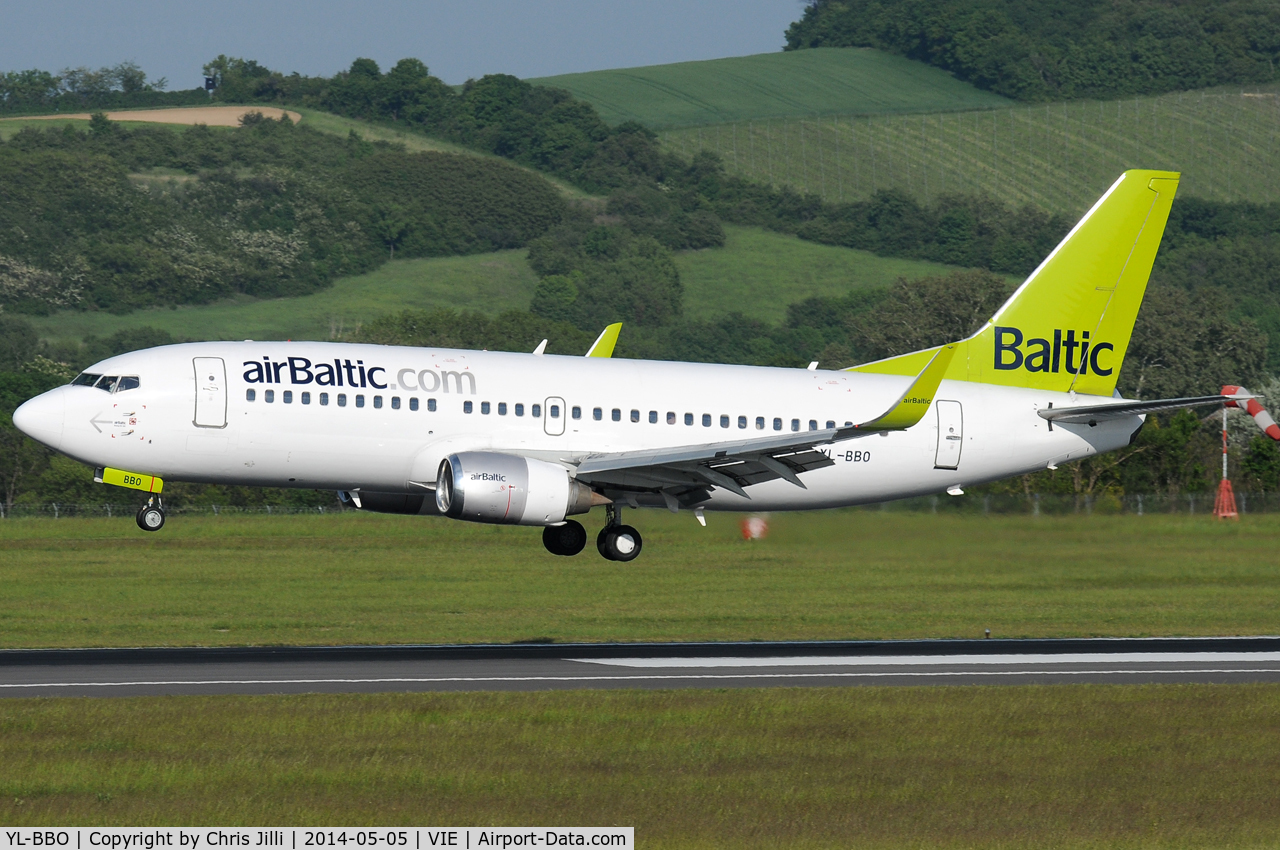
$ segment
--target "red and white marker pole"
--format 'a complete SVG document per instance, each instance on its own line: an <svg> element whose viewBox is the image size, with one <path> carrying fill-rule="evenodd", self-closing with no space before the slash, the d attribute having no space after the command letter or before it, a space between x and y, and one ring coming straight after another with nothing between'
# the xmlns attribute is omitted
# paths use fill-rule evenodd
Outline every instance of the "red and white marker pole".
<svg viewBox="0 0 1280 850"><path fill-rule="evenodd" d="M1246 410L1261 430L1274 440L1280 441L1280 426L1255 398L1225 401L1223 408L1223 429L1222 478L1213 514L1221 518L1239 519L1232 487L1227 475L1228 453L1227 408L1231 407ZM1247 395L1248 391L1238 386L1223 386L1221 395Z"/></svg>

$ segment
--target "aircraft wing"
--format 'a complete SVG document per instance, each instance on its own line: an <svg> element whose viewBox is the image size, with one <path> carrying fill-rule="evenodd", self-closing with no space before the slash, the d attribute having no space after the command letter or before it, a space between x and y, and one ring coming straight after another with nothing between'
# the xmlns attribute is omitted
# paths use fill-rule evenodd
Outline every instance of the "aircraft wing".
<svg viewBox="0 0 1280 850"><path fill-rule="evenodd" d="M1191 408L1234 401L1242 401L1255 397L1246 393L1236 393L1229 395L1218 395L1145 401L1120 401L1106 404L1060 408L1049 408L1038 410L1038 416L1053 423L1097 425L1097 422L1143 414Z"/></svg>
<svg viewBox="0 0 1280 850"><path fill-rule="evenodd" d="M723 488L749 499L745 487L779 478L805 489L800 473L833 465L834 461L819 446L881 432L909 428L924 418L954 352L954 346L944 346L939 350L899 399L881 415L857 425L677 447L589 455L576 459L576 479L612 492L660 492L670 508L681 501L696 502L705 499L709 488Z"/></svg>

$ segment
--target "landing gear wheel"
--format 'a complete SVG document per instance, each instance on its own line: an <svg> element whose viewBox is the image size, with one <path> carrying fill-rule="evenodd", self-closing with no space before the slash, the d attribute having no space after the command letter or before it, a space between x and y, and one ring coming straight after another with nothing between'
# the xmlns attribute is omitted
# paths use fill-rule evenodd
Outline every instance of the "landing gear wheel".
<svg viewBox="0 0 1280 850"><path fill-rule="evenodd" d="M584 548L587 542L588 536L586 531L582 524L573 520L567 520L562 525L545 527L543 533L543 542L546 549L552 554L562 556L573 556L579 554Z"/></svg>
<svg viewBox="0 0 1280 850"><path fill-rule="evenodd" d="M145 531L152 532L160 530L163 526L165 522L165 512L159 505L147 504L142 507L137 514L136 519L139 528Z"/></svg>
<svg viewBox="0 0 1280 850"><path fill-rule="evenodd" d="M601 555L606 559L619 562L628 562L635 559L640 553L642 546L642 539L640 533L633 527L626 525L614 525L603 528L597 537L597 548Z"/></svg>

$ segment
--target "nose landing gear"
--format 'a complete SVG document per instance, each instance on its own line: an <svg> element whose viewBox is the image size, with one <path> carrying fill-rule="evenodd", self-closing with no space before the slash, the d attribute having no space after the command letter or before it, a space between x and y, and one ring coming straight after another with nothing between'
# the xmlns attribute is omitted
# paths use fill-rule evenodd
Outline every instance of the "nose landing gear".
<svg viewBox="0 0 1280 850"><path fill-rule="evenodd" d="M640 533L633 527L621 523L621 508L615 504L606 505L607 524L597 536L597 549L605 559L620 562L628 562L635 559L640 553L643 543Z"/></svg>
<svg viewBox="0 0 1280 850"><path fill-rule="evenodd" d="M156 497L152 497L139 511L136 516L136 521L139 528L145 531L152 532L160 530L165 522L165 513L161 501Z"/></svg>

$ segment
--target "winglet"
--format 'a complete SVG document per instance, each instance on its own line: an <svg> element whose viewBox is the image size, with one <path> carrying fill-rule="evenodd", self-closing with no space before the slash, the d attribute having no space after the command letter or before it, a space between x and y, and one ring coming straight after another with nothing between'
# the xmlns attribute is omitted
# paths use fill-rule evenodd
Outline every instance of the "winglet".
<svg viewBox="0 0 1280 850"><path fill-rule="evenodd" d="M590 357L610 358L613 352L623 323L615 323L607 326L597 338L588 351L585 356Z"/></svg>
<svg viewBox="0 0 1280 850"><path fill-rule="evenodd" d="M903 430L917 424L926 414L958 346L953 343L941 347L895 404L881 416L855 427L859 430Z"/></svg>
<svg viewBox="0 0 1280 850"><path fill-rule="evenodd" d="M543 339L533 351L532 353L537 356L542 356L544 353L549 340Z"/></svg>

